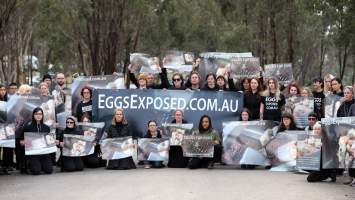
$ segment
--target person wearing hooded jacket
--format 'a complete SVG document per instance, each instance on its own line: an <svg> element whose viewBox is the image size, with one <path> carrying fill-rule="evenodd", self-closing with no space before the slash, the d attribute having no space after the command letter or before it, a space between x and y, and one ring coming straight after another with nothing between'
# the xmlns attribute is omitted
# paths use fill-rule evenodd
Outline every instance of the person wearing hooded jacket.
<svg viewBox="0 0 355 200"><path fill-rule="evenodd" d="M31 123L30 122L26 124L21 132L20 139L20 143L23 147L25 145L24 134L26 132L48 133L50 132L50 128L46 125L43 123L44 115L43 110L39 107L38 107L33 110ZM45 154L41 155L34 155L26 156L26 158L29 162L29 166L30 172L34 175L39 175L42 171L46 174L50 174L53 172L53 168L52 163L51 154Z"/></svg>
<svg viewBox="0 0 355 200"><path fill-rule="evenodd" d="M82 160L81 157L73 157L65 156L61 155L61 171L66 172L81 171L84 169L84 165ZM66 128L62 131L60 131L57 138L59 141L59 145L62 149L64 146L64 141L63 143L64 135L64 134L77 135L83 135L83 132L78 129L76 125L77 125L77 120L76 118L72 116L68 116L66 120Z"/></svg>

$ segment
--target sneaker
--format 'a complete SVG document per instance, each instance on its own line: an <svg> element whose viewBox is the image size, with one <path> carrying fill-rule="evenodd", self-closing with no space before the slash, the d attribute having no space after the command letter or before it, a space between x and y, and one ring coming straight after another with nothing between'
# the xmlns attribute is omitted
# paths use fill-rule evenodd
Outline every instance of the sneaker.
<svg viewBox="0 0 355 200"><path fill-rule="evenodd" d="M344 173L343 178L343 184L347 185L352 183L353 182L353 178L349 176L349 174L348 173Z"/></svg>
<svg viewBox="0 0 355 200"><path fill-rule="evenodd" d="M144 169L145 168L146 169L150 169L150 165L145 165Z"/></svg>
<svg viewBox="0 0 355 200"><path fill-rule="evenodd" d="M353 180L349 185L349 186L354 187L355 187L355 179L353 179Z"/></svg>

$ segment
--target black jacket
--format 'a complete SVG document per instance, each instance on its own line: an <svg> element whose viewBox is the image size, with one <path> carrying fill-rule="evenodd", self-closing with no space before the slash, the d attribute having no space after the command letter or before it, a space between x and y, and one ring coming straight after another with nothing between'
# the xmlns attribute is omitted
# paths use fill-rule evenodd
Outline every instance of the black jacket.
<svg viewBox="0 0 355 200"><path fill-rule="evenodd" d="M149 130L148 130L145 136L143 137L146 138L152 138L152 136ZM162 137L161 134L160 130L157 130L157 137L155 138L161 138Z"/></svg>
<svg viewBox="0 0 355 200"><path fill-rule="evenodd" d="M128 125L129 124L116 123L116 125L110 125L110 126L107 131L107 138L117 138L121 137L132 136L132 134Z"/></svg>
<svg viewBox="0 0 355 200"><path fill-rule="evenodd" d="M50 128L46 125L43 123L38 124L35 122L31 122L27 123L24 127L22 133L21 131L20 139L24 140L24 133L27 132L39 132L48 133L50 132Z"/></svg>
<svg viewBox="0 0 355 200"><path fill-rule="evenodd" d="M355 102L355 100L353 99L350 101L345 101L342 103L337 111L337 117L346 117L351 116L350 109L350 108Z"/></svg>

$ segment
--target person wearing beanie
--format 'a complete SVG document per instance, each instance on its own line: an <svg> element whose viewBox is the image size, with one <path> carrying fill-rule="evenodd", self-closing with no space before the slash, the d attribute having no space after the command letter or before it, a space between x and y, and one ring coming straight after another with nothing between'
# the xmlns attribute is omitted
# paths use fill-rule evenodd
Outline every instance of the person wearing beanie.
<svg viewBox="0 0 355 200"><path fill-rule="evenodd" d="M64 172L82 171L84 167L83 161L82 161L81 157L75 157L63 156L62 153L62 148L67 144L64 144L64 136L65 134L74 135L83 135L83 132L78 129L77 126L77 120L76 118L72 116L68 116L66 120L66 128L62 131L58 133L57 138L59 142L59 145L61 149L61 156L60 161L61 171Z"/></svg>
<svg viewBox="0 0 355 200"><path fill-rule="evenodd" d="M316 124L318 115L314 112L310 112L312 113L309 113L308 118L308 125L305 129L305 130L308 134L310 131L313 131L313 126Z"/></svg>

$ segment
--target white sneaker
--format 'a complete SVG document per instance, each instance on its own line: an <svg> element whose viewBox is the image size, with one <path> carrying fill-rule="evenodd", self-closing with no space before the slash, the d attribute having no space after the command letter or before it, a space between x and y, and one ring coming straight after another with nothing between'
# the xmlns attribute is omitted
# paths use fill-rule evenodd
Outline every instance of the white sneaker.
<svg viewBox="0 0 355 200"><path fill-rule="evenodd" d="M150 165L145 165L144 169L145 168L146 169L150 169Z"/></svg>

